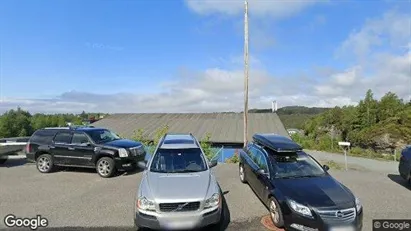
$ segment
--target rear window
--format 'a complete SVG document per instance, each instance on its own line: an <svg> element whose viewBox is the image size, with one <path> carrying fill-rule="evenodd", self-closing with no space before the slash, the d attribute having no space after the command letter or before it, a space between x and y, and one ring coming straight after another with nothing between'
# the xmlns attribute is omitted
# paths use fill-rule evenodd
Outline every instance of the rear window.
<svg viewBox="0 0 411 231"><path fill-rule="evenodd" d="M32 135L29 141L32 143L51 143L56 132L55 130L38 130Z"/></svg>

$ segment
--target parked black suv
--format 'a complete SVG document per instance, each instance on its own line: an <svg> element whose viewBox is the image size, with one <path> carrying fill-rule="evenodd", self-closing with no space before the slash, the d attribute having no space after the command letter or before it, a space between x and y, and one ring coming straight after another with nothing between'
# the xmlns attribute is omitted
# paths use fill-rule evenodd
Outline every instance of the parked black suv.
<svg viewBox="0 0 411 231"><path fill-rule="evenodd" d="M329 166L321 166L312 156L304 152L300 146L287 137L270 134L255 134L252 141L240 153L239 175L242 182L248 184L269 210L272 221L275 226L289 230L348 231L362 231L363 213L363 208L358 198L345 186L332 177L328 172Z"/></svg>
<svg viewBox="0 0 411 231"><path fill-rule="evenodd" d="M30 138L26 146L26 155L28 160L36 162L37 168L40 172L45 173L51 172L54 166L95 168L100 176L106 178L113 176L117 170L126 170L138 167L136 162L145 160L146 153L143 145L139 142L130 140L122 139L111 131L103 128L85 127L59 127L55 128L46 128L37 130Z"/></svg>

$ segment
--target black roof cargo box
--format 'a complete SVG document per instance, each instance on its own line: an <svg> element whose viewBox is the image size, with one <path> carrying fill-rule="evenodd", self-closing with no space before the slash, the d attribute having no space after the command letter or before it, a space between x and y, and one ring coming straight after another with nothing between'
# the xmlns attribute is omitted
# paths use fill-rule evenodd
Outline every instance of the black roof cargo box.
<svg viewBox="0 0 411 231"><path fill-rule="evenodd" d="M302 151L302 147L289 138L287 137L274 134L254 134L253 137L253 141L258 144L270 149L278 153L287 152L285 153Z"/></svg>

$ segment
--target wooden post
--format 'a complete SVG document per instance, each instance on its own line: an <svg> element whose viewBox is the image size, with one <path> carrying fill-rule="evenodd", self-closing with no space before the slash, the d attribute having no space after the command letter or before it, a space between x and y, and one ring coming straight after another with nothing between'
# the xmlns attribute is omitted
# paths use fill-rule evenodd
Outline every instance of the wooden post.
<svg viewBox="0 0 411 231"><path fill-rule="evenodd" d="M245 34L244 41L244 92L244 148L247 144L248 132L248 81L249 77L248 62L248 14L248 3L249 2L245 1L245 5L244 26L244 36Z"/></svg>

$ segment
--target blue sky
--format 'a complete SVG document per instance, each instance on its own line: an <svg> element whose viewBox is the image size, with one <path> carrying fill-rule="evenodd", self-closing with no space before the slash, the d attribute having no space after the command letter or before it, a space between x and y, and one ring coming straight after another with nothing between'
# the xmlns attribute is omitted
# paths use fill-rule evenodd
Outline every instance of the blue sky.
<svg viewBox="0 0 411 231"><path fill-rule="evenodd" d="M104 111L112 112L208 111L241 110L243 76L243 1L182 1L150 0L133 1L97 0L22 1L2 0L0 4L0 24L1 112L19 105L31 111L52 112ZM332 106L336 105L355 104L368 87L373 89L378 97L391 90L406 98L411 94L411 64L406 50L411 40L411 3L406 1L295 1L291 2L250 0L250 95L251 107L270 107L269 100L278 99L280 105ZM385 84L387 73L396 77Z"/></svg>

